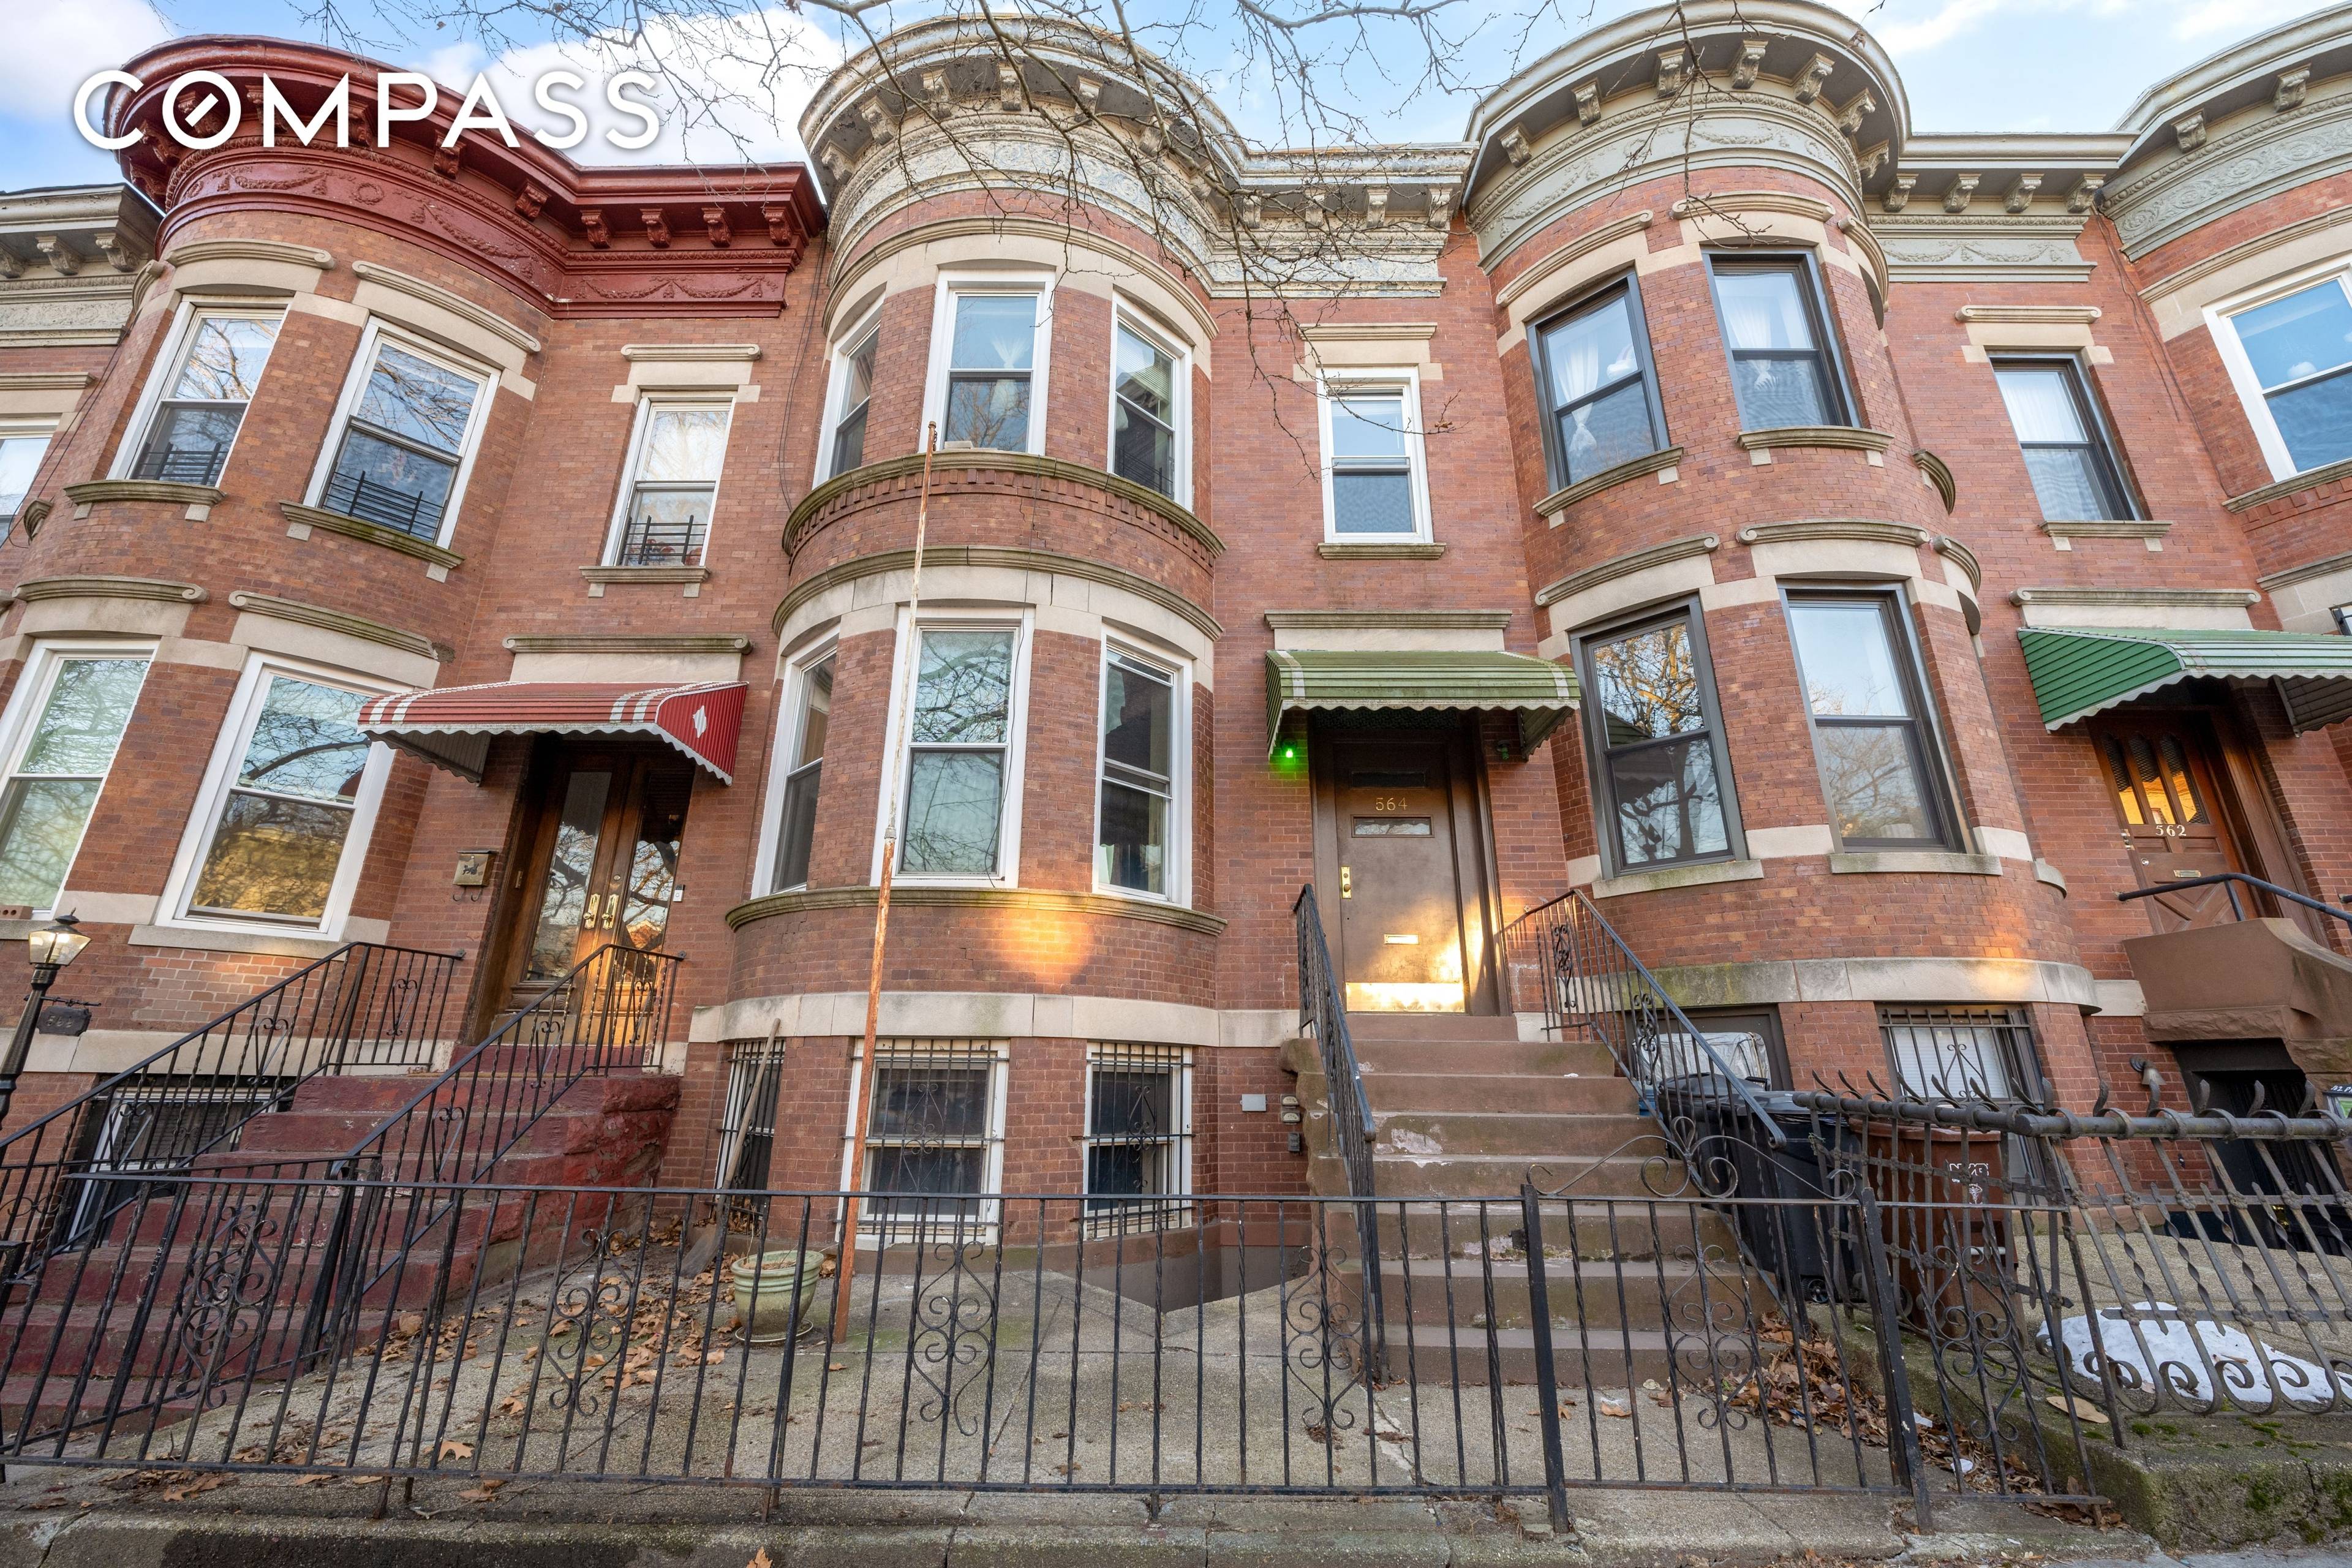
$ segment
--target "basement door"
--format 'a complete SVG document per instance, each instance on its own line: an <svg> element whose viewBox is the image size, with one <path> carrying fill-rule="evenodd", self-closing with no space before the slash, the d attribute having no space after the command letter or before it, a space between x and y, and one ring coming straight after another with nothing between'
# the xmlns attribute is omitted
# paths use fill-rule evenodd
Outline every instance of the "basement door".
<svg viewBox="0 0 2352 1568"><path fill-rule="evenodd" d="M1490 952L1486 844L1475 753L1465 725L1391 731L1320 728L1309 742L1316 761L1319 901L1349 1012L1493 1013L1496 1009Z"/></svg>

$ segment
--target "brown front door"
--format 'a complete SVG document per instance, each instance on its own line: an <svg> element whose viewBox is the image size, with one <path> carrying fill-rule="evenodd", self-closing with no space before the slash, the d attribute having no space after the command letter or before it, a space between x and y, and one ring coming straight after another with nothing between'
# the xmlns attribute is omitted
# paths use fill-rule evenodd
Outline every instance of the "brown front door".
<svg viewBox="0 0 2352 1568"><path fill-rule="evenodd" d="M518 925L509 934L504 1006L524 1007L575 965L608 943L647 949L661 947L677 880L677 859L692 785L692 763L670 753L563 748L551 758L535 803L535 822L528 826Z"/></svg>
<svg viewBox="0 0 2352 1568"><path fill-rule="evenodd" d="M1336 911L1330 936L1349 1011L1462 1012L1485 1010L1486 932L1475 800L1457 741L1442 731L1375 737L1335 734L1322 747L1328 787L1327 832L1336 842Z"/></svg>
<svg viewBox="0 0 2352 1568"><path fill-rule="evenodd" d="M2222 806L2218 751L2205 716L2193 710L2157 710L2105 716L2089 726L2116 808L2119 827L2139 886L2154 888L2248 868ZM2179 889L2143 900L2160 932L2224 922L2235 919L2229 885ZM2252 914L2247 889L2238 888L2238 907Z"/></svg>

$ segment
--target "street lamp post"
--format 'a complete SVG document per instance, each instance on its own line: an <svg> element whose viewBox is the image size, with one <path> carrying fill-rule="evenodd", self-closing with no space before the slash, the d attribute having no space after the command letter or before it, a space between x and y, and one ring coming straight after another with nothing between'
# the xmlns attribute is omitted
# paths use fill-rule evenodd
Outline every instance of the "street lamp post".
<svg viewBox="0 0 2352 1568"><path fill-rule="evenodd" d="M45 997L60 971L71 963L92 938L78 931L76 916L65 913L27 937L27 952L32 967L31 985L4 1059L0 1058L0 1120L4 1120L17 1082L22 1074Z"/></svg>

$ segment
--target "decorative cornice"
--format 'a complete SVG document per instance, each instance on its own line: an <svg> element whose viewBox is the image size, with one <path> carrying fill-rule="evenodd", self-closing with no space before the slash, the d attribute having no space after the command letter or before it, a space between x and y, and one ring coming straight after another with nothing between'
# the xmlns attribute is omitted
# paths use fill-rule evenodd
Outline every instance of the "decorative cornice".
<svg viewBox="0 0 2352 1568"><path fill-rule="evenodd" d="M1710 533L1690 535L1617 556L1559 580L1538 590L1533 599L1538 607L1544 607L1609 582L1681 559L1711 553L1720 547L1720 536Z"/></svg>
<svg viewBox="0 0 2352 1568"><path fill-rule="evenodd" d="M234 608L272 618L335 632L445 663L454 662L455 650L422 635L391 626L356 615L250 591L232 591L228 602Z"/></svg>
<svg viewBox="0 0 2352 1568"><path fill-rule="evenodd" d="M1954 320L1965 323L2035 324L2089 324L2101 319L2102 310L2096 306L2037 305L1962 305L1954 311Z"/></svg>
<svg viewBox="0 0 2352 1568"><path fill-rule="evenodd" d="M2267 594L2307 581L2352 570L2352 552L2307 563L2256 578L2257 587Z"/></svg>
<svg viewBox="0 0 2352 1568"><path fill-rule="evenodd" d="M708 580L710 574L707 568L697 566L620 566L591 565L579 568L582 577L588 583L604 584L698 584Z"/></svg>
<svg viewBox="0 0 2352 1568"><path fill-rule="evenodd" d="M526 354L541 353L542 345L540 339L500 316L446 289L398 270L366 260L355 260L352 268L357 277L443 309L507 342Z"/></svg>
<svg viewBox="0 0 2352 1568"><path fill-rule="evenodd" d="M1618 465L1564 488L1538 500L1534 509L1538 515L1555 518L1554 526L1558 526L1557 515L1584 499L1633 479L1677 466L1685 453L1682 447L1672 446Z"/></svg>
<svg viewBox="0 0 2352 1568"><path fill-rule="evenodd" d="M1620 239L1647 230L1654 222L1654 212L1645 209L1601 225L1534 263L1495 292L1495 307L1506 310L1560 269L1570 266L1582 257Z"/></svg>
<svg viewBox="0 0 2352 1568"><path fill-rule="evenodd" d="M1972 592L1980 595L1983 575L1981 564L1973 552L1960 541L1949 535L1937 535L1932 544L1937 552L1958 563L1970 581Z"/></svg>
<svg viewBox="0 0 2352 1568"><path fill-rule="evenodd" d="M2211 589L2112 588L2062 586L2018 588L2009 597L2011 604L2021 606L2032 605L2115 607L2250 608L2263 596L2253 590Z"/></svg>
<svg viewBox="0 0 2352 1568"><path fill-rule="evenodd" d="M1916 549L1928 547L1933 536L1927 530L1890 521L1851 518L1821 518L1794 520L1747 526L1737 534L1738 542L1746 546L1817 541L1846 541L1896 544Z"/></svg>
<svg viewBox="0 0 2352 1568"><path fill-rule="evenodd" d="M15 591L16 599L26 602L65 599L107 598L190 604L204 603L209 595L199 584L129 576L93 574L32 579L20 583Z"/></svg>
<svg viewBox="0 0 2352 1568"><path fill-rule="evenodd" d="M651 634L541 634L510 636L502 639L502 647L513 654L556 654L577 653L645 655L680 654L742 654L751 646L750 637L739 635Z"/></svg>
<svg viewBox="0 0 2352 1568"><path fill-rule="evenodd" d="M958 566L988 567L1049 574L1102 584L1141 597L1182 618L1213 641L1223 637L1223 628L1206 610L1160 584L1112 565L1061 553L1013 547L980 546L930 546L923 555L927 567ZM914 559L911 549L868 554L833 564L793 585L783 596L772 618L772 630L781 635L791 616L804 604L841 584L909 569Z"/></svg>
<svg viewBox="0 0 2352 1568"><path fill-rule="evenodd" d="M1161 517L1214 557L1223 552L1223 542L1188 509L1156 491L1101 469L1039 455L987 450L938 452L933 462L934 473L951 468L995 470L1092 487ZM887 485L924 469L924 455L917 453L871 463L835 478L807 492L788 514L782 535L786 554L797 553L808 523L835 500L859 488Z"/></svg>
<svg viewBox="0 0 2352 1568"><path fill-rule="evenodd" d="M87 373L0 372L0 393L64 390L81 390L92 384L97 378Z"/></svg>
<svg viewBox="0 0 2352 1568"><path fill-rule="evenodd" d="M1891 447L1894 437L1885 432L1856 426L1789 426L1739 432L1736 443L1745 450L1788 447L1818 447L1884 452Z"/></svg>
<svg viewBox="0 0 2352 1568"><path fill-rule="evenodd" d="M1717 213L1771 212L1806 217L1827 226L1836 210L1825 201L1791 193L1766 190L1709 193L1703 196L1686 196L1676 200L1670 208L1671 216L1679 220L1689 220Z"/></svg>
<svg viewBox="0 0 2352 1568"><path fill-rule="evenodd" d="M944 218L890 234L855 249L836 249L830 310L865 297L860 287L867 272L893 256L943 240L1013 236L1047 238L1058 247L1092 251L1112 258L1159 284L1168 296L1179 301L1204 342L1217 335L1215 321L1200 303L1188 283L1161 263L1112 237L1084 226L1008 212L995 216ZM827 332L837 332L845 323L828 318Z"/></svg>
<svg viewBox="0 0 2352 1568"><path fill-rule="evenodd" d="M1402 629L1506 630L1513 616L1509 610L1272 610L1264 613L1265 624L1276 630Z"/></svg>
<svg viewBox="0 0 2352 1568"><path fill-rule="evenodd" d="M2352 167L2352 94L2339 94L2324 100L2313 100L2290 113L2264 113L2204 142L2196 149L2143 167L2107 188L2101 207L2114 219L2125 253L2136 261L2161 246L2293 186L2307 184Z"/></svg>
<svg viewBox="0 0 2352 1568"><path fill-rule="evenodd" d="M157 480L102 479L65 486L64 495L78 507L120 501L157 502L182 507L219 505L225 498L218 488Z"/></svg>
<svg viewBox="0 0 2352 1568"><path fill-rule="evenodd" d="M2153 282L2141 290L2141 298L2151 304L2204 279L2231 268L2242 261L2279 247L2339 226L2352 225L2352 208L2337 208L2326 210L2235 244Z"/></svg>
<svg viewBox="0 0 2352 1568"><path fill-rule="evenodd" d="M2094 268L2076 245L2088 216L2037 212L2013 216L2001 213L1950 215L1939 210L1874 216L1871 228L1885 255L1889 278L1895 282L1988 282L2078 283L2088 279Z"/></svg>
<svg viewBox="0 0 2352 1568"><path fill-rule="evenodd" d="M632 363L717 363L757 361L762 356L761 345L747 343L714 343L710 344L625 344L620 351L624 358Z"/></svg>
<svg viewBox="0 0 2352 1568"><path fill-rule="evenodd" d="M1957 501L1957 483L1955 475L1947 462L1934 452L1919 447L1913 452L1913 460L1927 478L1937 492L1948 515L1955 510Z"/></svg>
<svg viewBox="0 0 2352 1568"><path fill-rule="evenodd" d="M289 522L351 538L407 554L448 571L462 564L464 557L437 544L350 515L285 500L278 501L279 511Z"/></svg>
<svg viewBox="0 0 2352 1568"><path fill-rule="evenodd" d="M2041 526L2042 532L2053 539L2111 539L2161 540L2174 527L2170 521L2140 520L2080 520L2076 521L2046 521Z"/></svg>
<svg viewBox="0 0 2352 1568"><path fill-rule="evenodd" d="M2232 513L2239 513L2334 482L2352 480L2352 458L2346 458L2299 473L2227 500L2224 506Z"/></svg>
<svg viewBox="0 0 2352 1568"><path fill-rule="evenodd" d="M1430 542L1325 542L1316 546L1318 557L1328 560L1377 561L1433 561L1444 558L1447 548L1444 543Z"/></svg>
<svg viewBox="0 0 2352 1568"><path fill-rule="evenodd" d="M172 246L163 259L166 265L176 268L193 263L220 260L257 261L296 266L323 272L334 268L335 259L331 252L322 248L260 239L220 238L184 241Z"/></svg>
<svg viewBox="0 0 2352 1568"><path fill-rule="evenodd" d="M1034 914L1066 914L1156 923L1213 937L1225 930L1225 920L1202 911L1139 900L1042 889L977 887L907 885L899 882L892 890L892 907L975 908ZM869 909L877 902L877 889L871 887L840 887L772 894L730 908L724 918L731 931L760 921L818 910Z"/></svg>

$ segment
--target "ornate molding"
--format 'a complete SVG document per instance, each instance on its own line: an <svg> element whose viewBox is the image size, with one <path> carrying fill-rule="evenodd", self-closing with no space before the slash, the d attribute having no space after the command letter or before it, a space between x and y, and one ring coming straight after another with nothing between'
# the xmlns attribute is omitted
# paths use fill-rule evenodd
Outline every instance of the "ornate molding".
<svg viewBox="0 0 2352 1568"><path fill-rule="evenodd" d="M14 593L21 602L99 598L151 601L178 604L199 604L209 598L206 590L194 584L120 575L92 574L31 579L19 583Z"/></svg>
<svg viewBox="0 0 2352 1568"><path fill-rule="evenodd" d="M2329 484L2352 479L2352 458L2347 458L2302 472L2229 499L2223 504L2231 513L2242 513L2266 504Z"/></svg>
<svg viewBox="0 0 2352 1568"><path fill-rule="evenodd" d="M934 476L951 470L990 470L1089 487L1160 517L1213 560L1225 549L1221 540L1190 510L1163 495L1104 470L1039 455L986 450L940 452L933 461ZM782 534L786 554L797 554L820 515L858 489L887 486L924 470L924 455L917 453L868 464L814 487L788 514Z"/></svg>
<svg viewBox="0 0 2352 1568"><path fill-rule="evenodd" d="M464 557L437 544L358 518L323 509L282 500L278 503L280 512L291 523L347 537L415 557L446 571L462 565Z"/></svg>
<svg viewBox="0 0 2352 1568"><path fill-rule="evenodd" d="M1822 518L1795 520L1748 526L1738 531L1738 542L1746 546L1817 541L1852 541L1895 544L1916 549L1927 547L1933 536L1927 530L1889 521L1849 518Z"/></svg>
<svg viewBox="0 0 2352 1568"><path fill-rule="evenodd" d="M1682 447L1673 446L1619 465L1554 492L1537 502L1534 510L1538 515L1549 517L1554 527L1563 521L1559 515L1569 508L1589 497L1646 474L1654 473L1678 466L1685 452Z"/></svg>
<svg viewBox="0 0 2352 1568"><path fill-rule="evenodd" d="M540 339L500 316L449 290L404 272L366 260L355 260L352 269L357 277L439 308L502 340L527 355L540 353L543 346Z"/></svg>
<svg viewBox="0 0 2352 1568"><path fill-rule="evenodd" d="M2135 261L2166 243L2288 188L2307 184L2352 168L2352 94L2308 102L2291 113L2263 114L2220 136L2210 137L2196 151L2169 159L2108 186L2102 205L2114 220L2125 253Z"/></svg>
<svg viewBox="0 0 2352 1568"><path fill-rule="evenodd" d="M171 247L163 258L165 265L175 268L194 263L221 260L253 261L296 266L323 272L335 268L334 255L322 248L260 239L222 238L182 241Z"/></svg>
<svg viewBox="0 0 2352 1568"><path fill-rule="evenodd" d="M1937 535L1932 543L1937 552L1958 563L1970 582L1972 593L1980 596L1983 576L1981 564L1975 553L1960 541L1949 535Z"/></svg>
<svg viewBox="0 0 2352 1568"><path fill-rule="evenodd" d="M2161 541L2174 526L2168 521L2126 520L2079 520L2075 521L2047 521L2041 524L2042 531L2053 540L2095 539L2128 539Z"/></svg>
<svg viewBox="0 0 2352 1568"><path fill-rule="evenodd" d="M1937 211L1879 216L1871 226L1885 258L1889 279L1895 282L2084 282L2094 269L2076 244L2088 216L2048 214L1952 216Z"/></svg>
<svg viewBox="0 0 2352 1568"><path fill-rule="evenodd" d="M1710 193L1702 196L1686 196L1676 200L1670 208L1671 216L1679 220L1694 219L1717 213L1769 212L1802 216L1828 226L1836 211L1828 202L1797 194L1769 190Z"/></svg>
<svg viewBox="0 0 2352 1568"><path fill-rule="evenodd" d="M982 218L957 217L930 221L880 237L860 248L836 247L830 310L863 297L860 288L867 272L891 257L937 242L976 237L1023 237L1046 238L1056 245L1105 256L1156 282L1182 307L1203 342L1217 336L1216 321L1199 302L1192 287L1169 268L1113 237L1079 225L1056 222L1015 212ZM841 322L827 319L828 333L839 329Z"/></svg>
<svg viewBox="0 0 2352 1568"><path fill-rule="evenodd" d="M1956 477L1947 462L1935 453L1924 448L1919 448L1913 451L1913 460L1937 490L1948 515L1955 510L1957 501L1957 485Z"/></svg>
<svg viewBox="0 0 2352 1568"><path fill-rule="evenodd" d="M1444 558L1447 548L1444 543L1431 542L1325 542L1316 546L1318 557L1328 560L1377 561L1433 561Z"/></svg>
<svg viewBox="0 0 2352 1568"><path fill-rule="evenodd" d="M541 634L509 636L501 644L511 654L554 654L575 653L655 655L665 654L742 653L751 647L751 639L746 636L720 634Z"/></svg>
<svg viewBox="0 0 2352 1568"><path fill-rule="evenodd" d="M419 634L401 629L360 616L251 591L232 591L227 601L235 609L335 632L444 663L454 662L455 649Z"/></svg>
<svg viewBox="0 0 2352 1568"><path fill-rule="evenodd" d="M2245 609L2259 602L2263 595L2252 590L2210 589L2113 588L2062 586L2056 587L2021 587L2011 593L2010 603L2021 607L2032 605L2093 607L2168 607L2210 609Z"/></svg>
<svg viewBox="0 0 2352 1568"><path fill-rule="evenodd" d="M1861 426L1788 426L1740 432L1736 439L1741 449L1749 450L1789 447L1820 447L1883 453L1892 446L1892 435Z"/></svg>
<svg viewBox="0 0 2352 1568"><path fill-rule="evenodd" d="M1690 535L1622 554L1559 580L1538 590L1533 599L1539 609L1607 583L1682 559L1711 553L1720 548L1720 536L1708 533Z"/></svg>
<svg viewBox="0 0 2352 1568"><path fill-rule="evenodd" d="M66 373L10 372L0 374L0 394L38 391L82 390L94 384L96 378L89 373L73 372Z"/></svg>
<svg viewBox="0 0 2352 1568"><path fill-rule="evenodd" d="M927 567L964 566L1046 573L1098 583L1140 596L1182 618L1213 641L1223 637L1223 628L1204 608L1155 582L1111 565L1056 552L1016 548L960 545L928 547L924 557ZM780 636L792 615L802 605L843 583L911 569L913 555L911 549L870 554L835 563L794 584L783 596L771 619L772 629Z"/></svg>
<svg viewBox="0 0 2352 1568"><path fill-rule="evenodd" d="M1625 237L1646 231L1654 222L1654 213L1646 209L1601 225L1535 262L1495 292L1496 308L1507 310L1559 271L1569 267L1585 256Z"/></svg>
<svg viewBox="0 0 2352 1568"><path fill-rule="evenodd" d="M65 486L64 495L78 508L110 502L155 502L182 507L211 507L220 504L226 497L218 488L157 480L102 479Z"/></svg>
<svg viewBox="0 0 2352 1568"><path fill-rule="evenodd" d="M943 887L898 884L892 890L892 907L968 908L1032 914L1070 914L1094 918L1139 921L1213 937L1224 931L1227 921L1205 911L1115 896L1037 889L978 887ZM731 931L760 921L818 910L871 909L877 901L878 890L871 887L842 887L772 894L730 908L724 918Z"/></svg>

